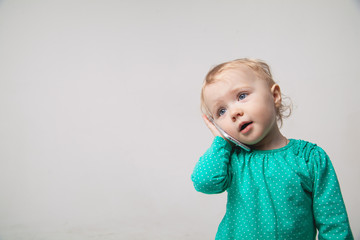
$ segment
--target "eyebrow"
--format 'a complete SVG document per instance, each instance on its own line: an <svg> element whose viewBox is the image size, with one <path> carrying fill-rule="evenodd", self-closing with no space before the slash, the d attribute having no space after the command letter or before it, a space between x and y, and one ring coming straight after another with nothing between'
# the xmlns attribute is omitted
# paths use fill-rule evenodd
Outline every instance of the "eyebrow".
<svg viewBox="0 0 360 240"><path fill-rule="evenodd" d="M215 103L211 112L215 111L214 112L216 113L219 108L220 108L223 103L224 96L220 96L219 98L215 99ZM227 92L226 97L228 94L233 95L233 94L238 92L238 88L236 88L234 89L229 92Z"/></svg>
<svg viewBox="0 0 360 240"><path fill-rule="evenodd" d="M250 91L251 87L237 87L233 89L226 95L231 94L229 95L237 94L239 92L246 91ZM222 101L223 97L223 96L220 97L219 98L215 100L215 103L213 109L215 112L215 114L217 110L221 107L223 100ZM209 112L212 113L212 111ZM210 110L209 108L208 110Z"/></svg>
<svg viewBox="0 0 360 240"><path fill-rule="evenodd" d="M216 116L218 111L221 106L222 105L217 102L214 106L212 110L214 111L210 111L211 114L215 116Z"/></svg>

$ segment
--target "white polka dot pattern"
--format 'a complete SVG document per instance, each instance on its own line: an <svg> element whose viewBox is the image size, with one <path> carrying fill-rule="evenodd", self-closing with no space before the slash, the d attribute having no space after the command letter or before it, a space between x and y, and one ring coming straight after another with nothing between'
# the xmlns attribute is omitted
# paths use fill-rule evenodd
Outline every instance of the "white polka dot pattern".
<svg viewBox="0 0 360 240"><path fill-rule="evenodd" d="M217 240L240 239L283 239L300 240L315 239L318 230L318 239L353 239L346 211L335 172L328 156L321 148L314 144L305 141L291 139L289 144L283 148L265 151L254 150L247 152L237 148L233 148L230 144L220 137L216 137L212 145L200 159L196 165L192 176L192 180L197 191L209 194L228 192L228 199L226 213L219 226L216 238Z"/></svg>

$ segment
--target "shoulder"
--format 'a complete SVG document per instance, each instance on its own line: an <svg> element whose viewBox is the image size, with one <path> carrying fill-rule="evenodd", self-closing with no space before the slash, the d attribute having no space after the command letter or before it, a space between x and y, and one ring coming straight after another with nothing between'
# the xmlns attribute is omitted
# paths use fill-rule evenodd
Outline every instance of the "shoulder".
<svg viewBox="0 0 360 240"><path fill-rule="evenodd" d="M308 169L309 174L314 177L321 172L327 171L333 169L333 167L330 159L328 155L324 150L324 149L317 145L317 144L302 140L293 140L294 142L292 149L292 150L296 156L297 154L298 160L299 160L305 164L307 169Z"/></svg>
<svg viewBox="0 0 360 240"><path fill-rule="evenodd" d="M295 139L291 139L292 146L289 150L293 152L296 155L300 157L305 159L306 161L310 161L318 158L327 157L327 153L324 150L324 149L319 146L315 143L310 142L305 140Z"/></svg>
<svg viewBox="0 0 360 240"><path fill-rule="evenodd" d="M308 141L302 140L290 140L294 142L292 148L291 146L291 151L293 151L293 154L296 155L297 161L302 170L307 170L302 172L306 174L312 182L313 182L321 176L326 173L333 171L333 167L330 159L326 152L321 147L314 143ZM309 181L308 183L309 189L312 189Z"/></svg>

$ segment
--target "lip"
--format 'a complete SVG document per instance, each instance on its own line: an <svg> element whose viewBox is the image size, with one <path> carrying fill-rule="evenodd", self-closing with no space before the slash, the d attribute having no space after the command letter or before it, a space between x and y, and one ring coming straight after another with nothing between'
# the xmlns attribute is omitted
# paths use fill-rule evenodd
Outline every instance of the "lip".
<svg viewBox="0 0 360 240"><path fill-rule="evenodd" d="M251 130L253 122L251 121L243 121L245 122L241 122L239 126L239 129L241 133L246 133ZM243 126L246 125L245 127Z"/></svg>

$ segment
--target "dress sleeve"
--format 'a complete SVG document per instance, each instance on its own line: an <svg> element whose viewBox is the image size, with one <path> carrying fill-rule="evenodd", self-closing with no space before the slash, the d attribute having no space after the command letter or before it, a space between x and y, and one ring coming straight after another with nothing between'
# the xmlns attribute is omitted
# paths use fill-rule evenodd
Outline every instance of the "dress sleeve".
<svg viewBox="0 0 360 240"><path fill-rule="evenodd" d="M224 192L229 186L231 182L230 163L229 165L230 160L231 150L232 149L231 144L222 138L217 136L214 140L211 146L199 160L197 163L191 176L194 186L197 191L202 192L208 194L214 194Z"/></svg>
<svg viewBox="0 0 360 240"><path fill-rule="evenodd" d="M318 146L311 156L313 164L313 175L314 179L313 192L313 208L315 223L319 232L318 237L319 240L328 239L353 239L353 238L345 206L336 174L328 155L320 148Z"/></svg>

